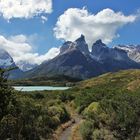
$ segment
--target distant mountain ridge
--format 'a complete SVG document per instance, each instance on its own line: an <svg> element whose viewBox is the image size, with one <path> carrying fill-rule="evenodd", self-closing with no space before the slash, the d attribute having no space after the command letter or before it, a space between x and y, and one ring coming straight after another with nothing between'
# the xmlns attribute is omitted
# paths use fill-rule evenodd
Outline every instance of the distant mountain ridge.
<svg viewBox="0 0 140 140"><path fill-rule="evenodd" d="M26 71L25 77L31 78L36 76L40 76L44 75L45 76L64 75L82 79L86 79L92 77L108 72L114 72L119 70L128 69L139 69L140 65L137 60L135 54L137 53L132 52L130 53L133 54L133 58L125 49L118 46L112 48L106 47L108 46L101 41L103 40L98 40L94 43L93 43L91 52L89 51L87 43L86 43L84 35L81 35L80 38L76 39L74 42L70 41L65 42L60 49L60 51L59 55L54 58L53 59L42 64L27 72ZM139 49L134 47L136 50Z"/></svg>
<svg viewBox="0 0 140 140"><path fill-rule="evenodd" d="M54 58L47 61L45 61L40 65L30 70L28 68L30 69L30 65L27 65L27 69L26 67L23 68L27 70L29 71L20 74L19 78L26 78L43 77L41 76L50 77L54 77L58 75L60 76L61 75L79 79L86 79L92 77L94 77L107 72L114 72L119 70L132 69L140 69L140 45L120 45L110 48L100 40L98 40L94 43L93 43L91 51L89 51L88 44L86 43L84 35L81 35L80 37L73 42L72 41L68 41L63 44L60 48L60 53ZM0 58L2 57L1 64L7 65L9 63L4 63L3 60L7 60L1 52L0 54ZM16 65L13 61L12 57L9 57L9 61L6 62L12 62L10 63Z"/></svg>
<svg viewBox="0 0 140 140"><path fill-rule="evenodd" d="M123 51L127 52L129 58L133 60L138 63L140 63L140 45L119 45L115 47L122 50L125 50Z"/></svg>

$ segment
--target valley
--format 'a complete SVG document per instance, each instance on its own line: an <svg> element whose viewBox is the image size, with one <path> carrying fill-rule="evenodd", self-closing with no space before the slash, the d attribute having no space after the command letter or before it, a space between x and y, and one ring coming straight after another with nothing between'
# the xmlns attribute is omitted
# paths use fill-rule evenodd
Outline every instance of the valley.
<svg viewBox="0 0 140 140"><path fill-rule="evenodd" d="M107 47L101 40L97 40L93 45L91 51L89 51L84 35L82 35L73 42L69 41L64 43L60 48L60 53L55 57L36 66L30 70L24 71L18 68L9 53L4 50L1 51L0 56L1 63L0 76L0 104L1 111L0 114L0 139L4 140L9 138L19 140L29 139L38 140L54 140L52 139L61 140L96 140L100 139L109 140L138 140L140 137L139 133L140 129L140 121L139 117L140 113L140 65L139 54L140 56L139 46L129 46L121 45L111 48ZM15 86L17 90L13 88Z"/></svg>
<svg viewBox="0 0 140 140"><path fill-rule="evenodd" d="M29 137L32 139L38 138L39 139L53 139L55 133L55 137L55 138L59 140L67 139L78 140L102 139L109 140L107 139L116 140L123 139L128 140L139 139L140 122L139 117L140 109L139 111L140 97L139 93L140 89L140 70L125 70L123 71L108 73L100 76L76 83L77 84L70 89L62 91L38 91L30 92L12 91L12 96L5 95L7 99L13 97L12 106L8 104L6 104L10 107L8 112L4 114L1 114L2 122L3 125L0 124L1 128L1 132L0 138L14 137L17 133L21 140L22 139ZM5 122L5 118L9 122L6 126ZM2 131L4 127L9 128L5 131ZM8 88L5 87L5 90L11 92ZM19 125L20 121L23 122L21 126ZM10 130L13 125L14 131ZM15 111L16 116L11 112ZM12 111L12 107L13 105L15 109ZM56 133L57 128L60 131ZM12 125L10 121L14 121ZM28 122L29 119L32 122ZM14 129L18 127L18 130ZM10 135L6 135L7 132ZM2 86L1 91L3 92ZM20 118L23 117L21 121ZM22 121L24 119L25 122Z"/></svg>
<svg viewBox="0 0 140 140"><path fill-rule="evenodd" d="M48 0L0 0L0 140L140 140L140 0Z"/></svg>

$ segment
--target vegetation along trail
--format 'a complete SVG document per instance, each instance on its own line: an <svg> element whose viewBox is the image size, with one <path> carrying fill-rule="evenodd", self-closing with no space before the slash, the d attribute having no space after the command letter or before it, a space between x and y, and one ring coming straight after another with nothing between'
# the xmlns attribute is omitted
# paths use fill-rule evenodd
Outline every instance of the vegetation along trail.
<svg viewBox="0 0 140 140"><path fill-rule="evenodd" d="M71 113L72 121L71 125L64 130L60 135L58 139L59 140L82 140L79 138L73 139L72 137L73 133L73 129L77 127L78 125L79 127L80 122L81 124L82 119L80 115L79 115L74 111L73 110L71 107L67 106L67 108Z"/></svg>

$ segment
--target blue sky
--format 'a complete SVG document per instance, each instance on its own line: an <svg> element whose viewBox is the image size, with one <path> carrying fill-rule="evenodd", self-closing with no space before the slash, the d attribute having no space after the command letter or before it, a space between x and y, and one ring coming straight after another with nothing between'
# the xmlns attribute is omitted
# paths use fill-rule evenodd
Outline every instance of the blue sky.
<svg viewBox="0 0 140 140"><path fill-rule="evenodd" d="M122 12L125 16L134 15L138 15L140 10L140 1L138 0L53 0L52 3L52 12L44 13L42 11L41 15L32 16L31 18L11 18L7 20L2 14L1 12L0 21L0 35L4 36L5 38L9 38L10 36L14 36L22 34L23 35L27 36L27 38L30 36L37 36L31 41L29 41L29 44L33 46L33 51L37 53L42 54L46 53L50 48L59 46L64 42L61 40L56 38L53 30L58 20L58 17L64 14L64 12L70 8L77 8L82 9L84 6L88 12L92 14L96 14L104 9L109 8L113 10L115 12ZM136 21L127 24L118 29L117 30L116 34L119 34L119 37L112 38L112 42L109 42L108 46L112 46L116 44L140 44L140 38L139 40L140 32L140 21L138 18ZM40 18L42 15L47 17L47 21L42 22L41 18Z"/></svg>

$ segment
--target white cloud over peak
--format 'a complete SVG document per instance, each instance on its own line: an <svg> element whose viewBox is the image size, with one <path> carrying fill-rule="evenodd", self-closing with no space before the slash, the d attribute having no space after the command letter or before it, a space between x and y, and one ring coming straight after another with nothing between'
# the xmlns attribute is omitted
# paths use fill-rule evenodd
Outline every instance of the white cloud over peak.
<svg viewBox="0 0 140 140"><path fill-rule="evenodd" d="M33 52L33 46L28 43L28 38L32 38L31 36L27 37L24 35L20 35L7 37L7 38L1 35L0 36L0 48L5 49L12 57L17 65L21 68L23 67L23 64L36 65L38 65L45 61L46 61L55 57L59 54L59 50L61 50L58 48L52 48L46 53L42 55Z"/></svg>
<svg viewBox="0 0 140 140"><path fill-rule="evenodd" d="M99 39L100 39L104 40L102 41L108 44L109 43L115 38L119 36L117 33L118 29L125 25L129 23L133 23L136 20L137 16L138 15L132 15L126 16L121 12L116 12L111 9L104 9L96 14L89 13L86 8L81 9L75 8L71 8L67 10L59 17L55 27L54 30L55 35L57 39L61 39L73 41L77 38L82 34L84 34L89 45L90 46L91 46L93 42Z"/></svg>
<svg viewBox="0 0 140 140"><path fill-rule="evenodd" d="M0 13L5 19L9 20L13 18L23 18L27 19L31 18L35 16L37 16L43 13L44 14L50 14L52 11L52 0L0 0Z"/></svg>

